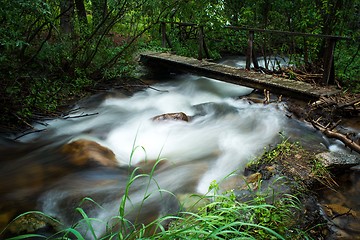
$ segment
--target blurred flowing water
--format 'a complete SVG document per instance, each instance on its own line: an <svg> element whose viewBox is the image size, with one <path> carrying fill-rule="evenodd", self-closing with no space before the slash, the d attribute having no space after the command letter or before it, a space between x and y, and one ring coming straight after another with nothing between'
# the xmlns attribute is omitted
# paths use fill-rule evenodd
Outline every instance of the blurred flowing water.
<svg viewBox="0 0 360 240"><path fill-rule="evenodd" d="M157 84L130 97L115 92L107 95L97 95L79 102L68 118L56 119L36 125L37 129L44 131L20 137L18 143L3 140L0 149L4 164L1 168L1 201L11 207L11 202L25 204L34 200L38 209L70 225L82 218L74 210L85 196L91 198L96 204L86 200L81 206L89 216L105 221L94 225L98 235L103 234L106 228L106 222L119 213L122 199L125 193L129 196L124 208L126 218L132 221L148 222L159 216L176 212L179 208L175 195L186 193L207 193L211 182L221 180L231 173L241 173L248 162L263 153L265 147L273 146L284 137L290 137L295 141L301 141L306 145L326 150L334 144L305 123L287 117L285 103L255 104L241 98L251 93L252 89L221 82L200 76L188 75L180 75L171 80ZM119 168L97 167L71 172L71 168L66 174L51 175L53 166L63 164L64 158L57 153L60 146L77 139L90 139L110 149L115 153ZM151 176L139 175L129 186L128 181L133 169L138 166L151 165L160 160L159 166L153 171L146 171ZM182 112L190 117L190 121L152 121L153 117L161 114ZM36 186L28 186L25 182L42 175Z"/></svg>

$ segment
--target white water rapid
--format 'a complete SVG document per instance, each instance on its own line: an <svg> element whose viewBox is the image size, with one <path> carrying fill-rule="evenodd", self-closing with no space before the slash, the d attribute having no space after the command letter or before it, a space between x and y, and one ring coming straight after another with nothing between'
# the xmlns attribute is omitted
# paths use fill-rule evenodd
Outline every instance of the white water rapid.
<svg viewBox="0 0 360 240"><path fill-rule="evenodd" d="M126 97L120 94L111 94L105 98L94 97L80 103L72 113L73 118L48 121L47 131L37 136L41 138L56 139L65 136L71 141L83 138L93 140L110 149L114 152L120 166L119 170L102 169L88 170L64 177L41 196L39 203L42 211L70 225L80 217L73 213L73 209L83 197L92 198L100 207L95 204L84 205L87 214L91 217L102 220L93 225L98 237L105 232L107 222L118 213L122 197L126 191L129 172L125 170L130 166L134 167L161 159L164 164L149 177L139 177L131 184L125 208L126 217L131 220L144 221L150 217L175 212L178 207L173 195L185 193L206 194L212 181L220 181L230 174L241 174L246 164L264 151L265 147L276 144L281 138L280 133L286 136L293 136L309 132L317 144L326 144L325 140L304 124L288 118L283 103L277 103L265 105L252 103L239 97L250 94L253 89L220 82L212 79L191 75L182 75L171 81L157 84L130 97ZM182 112L191 118L189 122L169 120L153 122L152 118L160 114ZM22 141L29 142L33 140L30 135L22 138ZM85 117L74 117L82 114L90 114Z"/></svg>

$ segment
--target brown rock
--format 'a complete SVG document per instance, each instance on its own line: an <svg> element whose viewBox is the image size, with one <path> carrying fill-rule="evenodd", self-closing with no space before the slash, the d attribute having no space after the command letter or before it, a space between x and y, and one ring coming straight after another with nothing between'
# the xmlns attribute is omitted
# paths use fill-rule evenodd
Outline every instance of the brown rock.
<svg viewBox="0 0 360 240"><path fill-rule="evenodd" d="M38 230L46 228L53 230L55 232L59 231L61 227L60 223L56 220L46 215L34 212L28 212L17 217L9 224L7 230L8 232L16 235L20 234L29 233L36 233Z"/></svg>
<svg viewBox="0 0 360 240"><path fill-rule="evenodd" d="M97 165L109 167L117 167L118 165L115 155L111 150L95 142L90 140L80 139L65 145L61 148L61 152L65 154L69 157L71 163L77 166Z"/></svg>
<svg viewBox="0 0 360 240"><path fill-rule="evenodd" d="M152 120L157 121L172 120L183 121L188 122L189 121L189 117L184 113L183 112L179 112L177 113L168 113L159 115L152 118Z"/></svg>

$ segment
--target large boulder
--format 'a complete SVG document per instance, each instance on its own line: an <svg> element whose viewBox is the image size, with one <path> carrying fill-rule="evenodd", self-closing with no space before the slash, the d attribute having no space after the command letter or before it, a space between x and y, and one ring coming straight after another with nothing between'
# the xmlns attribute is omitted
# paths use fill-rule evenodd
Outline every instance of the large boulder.
<svg viewBox="0 0 360 240"><path fill-rule="evenodd" d="M64 145L61 149L61 152L69 157L70 163L76 166L98 166L113 167L117 167L118 163L114 153L108 148L103 146L96 142L90 140L82 139L77 140Z"/></svg>

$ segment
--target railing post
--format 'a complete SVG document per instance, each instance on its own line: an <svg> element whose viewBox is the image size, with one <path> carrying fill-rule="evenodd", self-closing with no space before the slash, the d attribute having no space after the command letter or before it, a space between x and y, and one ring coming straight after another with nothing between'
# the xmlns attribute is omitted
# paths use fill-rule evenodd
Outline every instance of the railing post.
<svg viewBox="0 0 360 240"><path fill-rule="evenodd" d="M249 31L248 46L246 58L246 69L249 70L251 69L251 62L253 58L253 45L254 35L254 31Z"/></svg>
<svg viewBox="0 0 360 240"><path fill-rule="evenodd" d="M308 64L309 62L308 45L307 42L307 38L305 37L303 37L304 45L304 60L305 64Z"/></svg>
<svg viewBox="0 0 360 240"><path fill-rule="evenodd" d="M198 24L198 39L199 43L198 54L198 60L202 60L203 56L204 42L204 37L203 26L199 26Z"/></svg>
<svg viewBox="0 0 360 240"><path fill-rule="evenodd" d="M323 80L323 84L326 85L331 84L335 82L335 78L334 61L334 52L336 43L336 39L332 38L328 38L327 40L326 38L326 43L324 57L324 67Z"/></svg>
<svg viewBox="0 0 360 240"><path fill-rule="evenodd" d="M166 24L165 22L161 22L161 26L162 42L162 47L165 48L166 46Z"/></svg>

